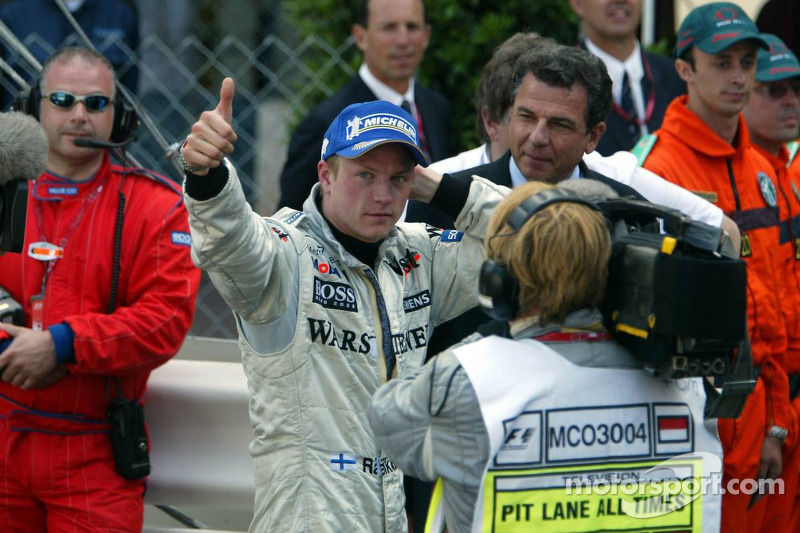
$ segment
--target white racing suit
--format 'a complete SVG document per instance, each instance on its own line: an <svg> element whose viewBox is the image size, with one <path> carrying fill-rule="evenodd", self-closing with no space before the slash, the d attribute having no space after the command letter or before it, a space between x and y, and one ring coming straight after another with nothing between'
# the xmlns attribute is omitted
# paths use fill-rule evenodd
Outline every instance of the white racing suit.
<svg viewBox="0 0 800 533"><path fill-rule="evenodd" d="M206 271L236 315L243 360L251 393L250 415L255 437L249 448L254 461L256 488L255 517L250 531L406 532L402 473L387 459L373 437L366 414L373 393L390 377L407 375L423 365L431 328L477 305L478 274L484 256L482 240L491 212L509 190L478 178L471 183L468 198L455 224L466 233L439 230L420 224L398 224L380 246L375 265L364 265L336 242L315 201L320 185L315 185L302 213L285 207L269 219L258 216L249 208L233 168L227 164L230 177L219 195L203 202L187 197L195 263Z"/></svg>

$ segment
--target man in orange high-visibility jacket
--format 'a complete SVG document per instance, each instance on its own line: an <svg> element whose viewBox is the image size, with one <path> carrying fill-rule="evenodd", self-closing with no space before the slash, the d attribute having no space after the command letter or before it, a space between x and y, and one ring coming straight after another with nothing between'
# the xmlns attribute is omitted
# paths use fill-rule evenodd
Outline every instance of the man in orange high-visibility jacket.
<svg viewBox="0 0 800 533"><path fill-rule="evenodd" d="M781 302L787 329L788 344L785 363L791 382L800 385L800 283L800 177L800 166L797 161L798 144L796 140L800 123L800 63L794 53L776 35L764 34L771 48L759 51L755 88L743 112L754 146L772 165L777 177L778 199L781 209L780 249L785 270L784 284L785 288ZM800 511L794 504L798 491L798 470L800 459L798 436L800 400L790 396L796 394L793 387L789 398L793 400L789 436L783 446L783 493L767 499L762 531L774 531L786 528L794 516L795 521L800 522ZM789 530L797 531L796 527Z"/></svg>
<svg viewBox="0 0 800 533"><path fill-rule="evenodd" d="M675 52L677 73L687 82L688 95L674 99L667 110L661 129L635 147L645 168L712 201L738 224L742 235L742 255L748 267L748 323L754 359L761 375L739 419L720 419L719 429L724 451L723 483L734 479L776 478L782 473L781 440L789 423L788 382L783 363L787 345L784 319L778 302L782 277L778 251L780 212L773 168L750 143L748 130L740 114L754 86L757 50L767 46L754 23L738 6L728 3L712 3L695 8L680 25ZM727 491L723 498L722 531L753 531L758 529L765 505L755 505L760 496L739 491Z"/></svg>

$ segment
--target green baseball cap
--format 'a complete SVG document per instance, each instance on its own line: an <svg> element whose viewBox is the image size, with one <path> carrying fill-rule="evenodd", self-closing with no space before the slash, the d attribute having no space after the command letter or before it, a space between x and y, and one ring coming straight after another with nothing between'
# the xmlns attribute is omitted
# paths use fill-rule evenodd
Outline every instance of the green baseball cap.
<svg viewBox="0 0 800 533"><path fill-rule="evenodd" d="M763 33L762 36L767 42L770 47L766 50L759 50L756 74L756 80L760 82L773 82L791 78L800 77L800 63L797 57L785 44L777 35Z"/></svg>
<svg viewBox="0 0 800 533"><path fill-rule="evenodd" d="M756 25L741 8L735 4L726 2L716 2L697 7L691 11L683 21L678 29L675 50L675 57L679 58L688 50L694 46L707 53L712 54L718 53L739 41L748 39L756 41L760 47L767 49L769 45L762 37Z"/></svg>

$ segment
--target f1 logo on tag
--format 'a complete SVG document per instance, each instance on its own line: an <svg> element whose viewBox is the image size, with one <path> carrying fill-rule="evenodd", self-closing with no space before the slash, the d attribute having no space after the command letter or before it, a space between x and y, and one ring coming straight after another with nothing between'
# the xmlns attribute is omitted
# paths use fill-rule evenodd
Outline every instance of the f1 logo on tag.
<svg viewBox="0 0 800 533"><path fill-rule="evenodd" d="M43 293L31 297L31 315L32 323L31 328L35 331L43 331L43 319L45 298Z"/></svg>

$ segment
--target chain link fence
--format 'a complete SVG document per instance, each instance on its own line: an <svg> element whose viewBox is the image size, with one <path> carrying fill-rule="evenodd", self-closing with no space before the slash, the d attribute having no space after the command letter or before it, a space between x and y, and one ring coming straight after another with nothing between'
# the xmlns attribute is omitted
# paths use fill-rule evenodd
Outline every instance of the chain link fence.
<svg viewBox="0 0 800 533"><path fill-rule="evenodd" d="M277 3L251 0L231 0L219 3L201 2L187 6L192 18L178 22L179 35L159 29L161 22L176 15L169 11L185 1L155 2L139 0L141 36L136 50L111 35L105 42L94 42L99 50L115 48L127 55L122 65L117 64L117 76L124 81L133 70L138 74L137 88L129 87L143 112L147 114L169 144L175 145L184 139L201 113L217 106L220 83L225 76L232 76L236 82L234 105L234 125L239 137L232 159L238 171L249 202L261 215L271 215L277 208L280 197L279 175L284 163L288 141L293 126L306 112L310 95L328 96L336 90L321 81L333 71L343 83L356 72L344 59L355 48L351 38L332 45L315 37L300 38L282 26ZM236 338L236 329L232 314L204 273L198 297L195 320L191 334L206 337ZM140 163L178 182L182 179L151 132L140 124L137 141L128 147L129 153ZM42 59L57 49L46 36L33 34L20 39L28 50L37 50ZM37 79L38 70L12 50L5 58L26 81ZM17 94L21 89L7 73L0 73L0 86L9 95ZM304 61L311 54L327 58L322 68L310 69ZM76 34L62 44L82 44Z"/></svg>

